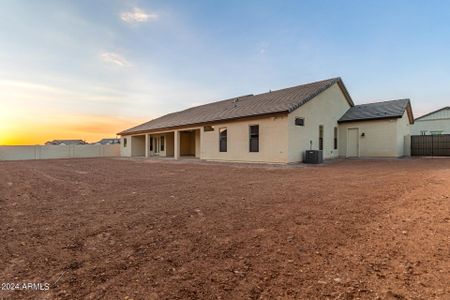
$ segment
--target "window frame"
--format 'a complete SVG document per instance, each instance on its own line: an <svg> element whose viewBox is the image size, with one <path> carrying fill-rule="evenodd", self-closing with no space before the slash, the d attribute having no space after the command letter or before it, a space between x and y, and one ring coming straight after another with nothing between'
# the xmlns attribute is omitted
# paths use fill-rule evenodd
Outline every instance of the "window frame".
<svg viewBox="0 0 450 300"><path fill-rule="evenodd" d="M334 140L333 138L334 146L334 150L337 150L338 148L338 127L334 127Z"/></svg>
<svg viewBox="0 0 450 300"><path fill-rule="evenodd" d="M249 152L252 153L259 153L260 151L260 132L259 128L260 128L259 124L251 124L253 125L249 125ZM256 144L256 149L253 149L252 146L252 140L255 139L256 139L257 143ZM257 129L257 133L255 138L255 134L252 134L252 127L256 127Z"/></svg>
<svg viewBox="0 0 450 300"><path fill-rule="evenodd" d="M324 147L324 125L319 125L319 147L318 151L319 150L323 151Z"/></svg>
<svg viewBox="0 0 450 300"><path fill-rule="evenodd" d="M295 117L295 121L294 122L295 126L299 126L304 127L305 125L305 118L301 117ZM297 121L301 121L301 124L298 124Z"/></svg>
<svg viewBox="0 0 450 300"><path fill-rule="evenodd" d="M218 129L219 143L219 152L224 153L226 153L228 148L227 143L228 145L228 132L227 127L223 127ZM224 131L225 133L225 135L223 137L222 134ZM224 144L224 150L222 147Z"/></svg>

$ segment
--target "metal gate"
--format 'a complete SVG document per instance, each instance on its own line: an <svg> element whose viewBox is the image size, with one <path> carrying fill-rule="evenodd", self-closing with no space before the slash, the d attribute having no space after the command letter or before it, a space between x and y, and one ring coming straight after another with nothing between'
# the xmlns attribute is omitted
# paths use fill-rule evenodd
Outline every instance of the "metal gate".
<svg viewBox="0 0 450 300"><path fill-rule="evenodd" d="M450 134L446 134L444 135L425 135L411 136L411 156L450 156Z"/></svg>

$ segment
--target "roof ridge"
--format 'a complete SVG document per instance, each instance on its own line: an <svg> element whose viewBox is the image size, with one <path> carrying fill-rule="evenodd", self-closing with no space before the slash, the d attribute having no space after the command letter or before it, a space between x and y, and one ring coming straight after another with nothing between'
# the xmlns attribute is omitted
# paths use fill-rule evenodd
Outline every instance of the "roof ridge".
<svg viewBox="0 0 450 300"><path fill-rule="evenodd" d="M265 94L283 91L291 89L293 89L306 86L311 85L322 83L329 81L337 82L337 81L341 80L341 77L333 77L335 78L330 78L328 79L311 82L303 84L297 85L290 87L283 88L275 90L271 90L268 92L266 92L253 95L255 96L263 95Z"/></svg>
<svg viewBox="0 0 450 300"><path fill-rule="evenodd" d="M339 77L330 79L327 80L319 81L315 83L311 83L311 85L314 84L323 83L327 82L327 84L316 90L311 93L301 101L293 105L289 108L289 112L291 112L303 105L305 103L309 101L317 96L329 88L333 85L338 82L342 82L342 79Z"/></svg>
<svg viewBox="0 0 450 300"><path fill-rule="evenodd" d="M285 112L289 113L306 103L330 87L337 83L346 97L350 105L354 105L342 81L341 76L312 82L254 95L254 94L239 96L195 106L189 107L183 110L172 112L158 117L118 133L119 135L123 135L127 133L139 133L150 130L163 129L215 121L252 116Z"/></svg>
<svg viewBox="0 0 450 300"><path fill-rule="evenodd" d="M254 96L253 94L249 94L247 95L230 98L216 101L195 106L189 107L182 110L177 111L168 113L152 119L148 121L135 126L125 130L126 131L129 131L134 129L138 127L140 127L160 118L178 114L194 109L210 105L219 103L233 100L238 98ZM118 134L125 132L123 131Z"/></svg>
<svg viewBox="0 0 450 300"><path fill-rule="evenodd" d="M243 95L235 97L227 98L228 99L219 100L207 103L194 106L175 112L174 113L185 111L190 109L197 108L213 104L216 104L222 102L231 101L239 98L246 98L251 97L256 95L253 94L246 94L248 95Z"/></svg>
<svg viewBox="0 0 450 300"><path fill-rule="evenodd" d="M450 109L450 106L445 106L441 108L425 114L415 119L416 120L418 120L422 118L426 117L430 115L441 111L446 109Z"/></svg>
<svg viewBox="0 0 450 300"><path fill-rule="evenodd" d="M366 103L358 104L354 106L359 106L375 104L390 102L399 101L403 101L405 100L410 101L410 98L402 98L398 99L394 99L388 100L377 101Z"/></svg>

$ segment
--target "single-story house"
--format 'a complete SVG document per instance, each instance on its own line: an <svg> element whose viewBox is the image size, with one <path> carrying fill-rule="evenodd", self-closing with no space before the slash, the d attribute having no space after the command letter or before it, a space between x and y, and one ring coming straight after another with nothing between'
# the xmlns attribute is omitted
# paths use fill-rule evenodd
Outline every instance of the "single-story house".
<svg viewBox="0 0 450 300"><path fill-rule="evenodd" d="M340 138L339 149L341 156L350 157L400 157L408 154L410 145L405 139L409 139L411 126L414 122L413 114L410 101L409 99L393 100L352 106L338 121L339 125L339 136Z"/></svg>
<svg viewBox="0 0 450 300"><path fill-rule="evenodd" d="M83 140L79 140L75 139L76 140L58 140L48 141L44 144L47 145L84 145L88 143Z"/></svg>
<svg viewBox="0 0 450 300"><path fill-rule="evenodd" d="M109 145L112 144L118 144L120 143L120 139L116 138L105 138L93 144Z"/></svg>
<svg viewBox="0 0 450 300"><path fill-rule="evenodd" d="M411 135L429 135L450 134L450 105L424 115L415 119L415 122L412 128Z"/></svg>
<svg viewBox="0 0 450 300"><path fill-rule="evenodd" d="M343 118L355 105L341 78L334 78L255 95L247 95L211 103L168 114L145 123L118 133L121 137L121 156L144 157L156 156L177 158L184 157L193 157L206 160L251 162L292 163L303 161L305 151L310 149L322 150L324 159L351 156L355 153L347 153L347 138L354 142L354 132L350 131L351 137L339 127L351 128L365 124L386 128L385 122L392 122L396 124L397 114L381 120L359 120L351 126L350 117ZM402 156L404 152L398 151L379 152L376 148L372 153L370 149L367 153L358 150L356 156L376 156L381 154L385 156ZM400 140L404 140L404 135L410 133L398 124L399 129L390 134L395 135L395 140L387 139L389 143L395 143L394 148L400 148ZM367 131L367 139L376 139L370 144L385 143L384 136L373 135ZM412 115L408 100L407 117L405 113L399 118L406 122L414 122L408 116ZM362 128L357 134L364 133Z"/></svg>

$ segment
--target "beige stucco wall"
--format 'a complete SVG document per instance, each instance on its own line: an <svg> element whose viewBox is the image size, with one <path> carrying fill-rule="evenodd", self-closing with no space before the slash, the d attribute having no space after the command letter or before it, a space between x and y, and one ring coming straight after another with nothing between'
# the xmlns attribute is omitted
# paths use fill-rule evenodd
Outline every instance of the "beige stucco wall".
<svg viewBox="0 0 450 300"><path fill-rule="evenodd" d="M402 118L395 119L373 120L341 123L339 126L339 142L340 156L345 157L347 156L347 133L349 128L359 128L359 157L400 157L405 155L405 136L410 135L410 127L406 111Z"/></svg>
<svg viewBox="0 0 450 300"><path fill-rule="evenodd" d="M108 145L88 144L90 145L48 145L42 146L38 145L32 146L0 146L0 160L20 160L43 159L71 158L94 157L112 157L120 155L120 145L116 144Z"/></svg>
<svg viewBox="0 0 450 300"><path fill-rule="evenodd" d="M40 147L42 146L0 146L0 160L23 160L36 159L39 157Z"/></svg>
<svg viewBox="0 0 450 300"><path fill-rule="evenodd" d="M125 157L130 157L131 155L131 136L129 135L125 136L122 136L120 139L120 156ZM125 139L127 140L127 144L125 148Z"/></svg>
<svg viewBox="0 0 450 300"><path fill-rule="evenodd" d="M288 121L288 131L289 147L288 162L298 162L303 160L303 156L305 151L310 149L310 141L312 141L312 149L319 150L319 124L324 126L323 154L325 159L338 157L339 153L339 135L338 138L338 149L334 150L334 128L338 126L337 120L343 116L346 111L351 107L338 85L334 85L296 110L289 114ZM305 119L305 126L295 126L295 117L300 117Z"/></svg>
<svg viewBox="0 0 450 300"><path fill-rule="evenodd" d="M137 157L141 156L145 156L146 142L146 140L145 135L137 135L135 136L131 136L131 144L130 142L131 148L131 156L135 156Z"/></svg>
<svg viewBox="0 0 450 300"><path fill-rule="evenodd" d="M288 163L288 125L287 123L288 119L287 114L278 116L264 117L259 119L243 120L225 123L220 123L214 124L214 131L204 132L202 127L200 143L200 150L201 148L200 158L208 160L239 161L252 162ZM259 152L249 152L249 125L259 125ZM219 128L227 128L227 152L219 152Z"/></svg>

